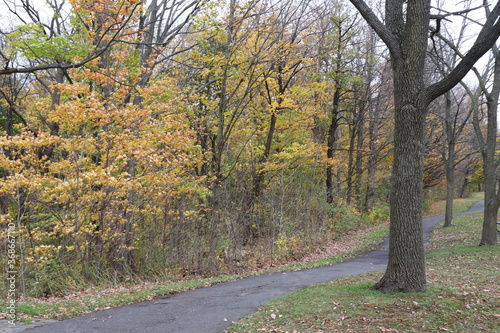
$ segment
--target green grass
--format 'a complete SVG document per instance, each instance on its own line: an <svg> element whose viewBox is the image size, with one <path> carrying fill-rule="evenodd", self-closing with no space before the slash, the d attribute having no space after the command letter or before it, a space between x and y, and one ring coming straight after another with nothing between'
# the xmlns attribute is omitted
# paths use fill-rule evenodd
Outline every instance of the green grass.
<svg viewBox="0 0 500 333"><path fill-rule="evenodd" d="M453 213L461 213L467 211L473 203L484 199L484 192L474 192L467 198L462 198L454 199L453 204ZM431 205L426 213L427 216L441 215L445 213L446 202L443 200L435 202Z"/></svg>
<svg viewBox="0 0 500 333"><path fill-rule="evenodd" d="M379 274L371 273L340 280L331 283L305 288L269 303L256 314L246 318L228 332L394 332L497 332L500 328L498 289L491 289L495 285L490 274L472 279L468 276L461 276L466 280L456 280L451 283L431 279L427 293L411 294L382 294L368 288L379 279ZM483 252L481 257L490 260L498 259L498 255ZM483 271L479 268L475 267L474 272ZM442 274L434 277L443 278Z"/></svg>
<svg viewBox="0 0 500 333"><path fill-rule="evenodd" d="M498 279L500 272L498 263L500 259L500 247L478 247L481 228L481 213L456 217L454 227L437 227L433 233L431 246L427 250L427 273L428 291L424 293L408 294L382 294L369 288L379 280L383 272L368 273L334 281L330 283L305 288L268 303L255 314L243 319L236 325L230 328L227 332L294 332L298 333L315 332L472 332L500 332L500 287Z"/></svg>

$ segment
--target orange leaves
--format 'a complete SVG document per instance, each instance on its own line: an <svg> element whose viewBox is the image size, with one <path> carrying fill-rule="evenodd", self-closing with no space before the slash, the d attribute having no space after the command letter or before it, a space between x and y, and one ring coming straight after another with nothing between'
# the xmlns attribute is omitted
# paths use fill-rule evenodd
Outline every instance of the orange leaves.
<svg viewBox="0 0 500 333"><path fill-rule="evenodd" d="M80 0L69 0L74 10L83 25L94 28L94 37L99 37L99 32L114 32L119 29L123 29L125 24L134 13L134 12L141 3L141 1L135 0ZM109 41L112 35L100 35L103 42Z"/></svg>
<svg viewBox="0 0 500 333"><path fill-rule="evenodd" d="M134 250L144 235L156 228L156 221L164 219L166 212L165 202L189 193L198 192L204 195L198 178L191 172L200 162L199 150L194 147L194 136L186 121L186 110L175 89L175 82L169 79L159 80L149 86L135 89L120 82L135 75L124 64L107 72L85 69L72 71L73 83L51 85L53 96L58 96L57 104L48 98L39 99L29 115L37 125L37 135L24 129L19 136L0 137L0 168L4 173L0 185L0 194L16 199L9 212L13 216L19 212L18 219L31 234L23 234L32 241L26 252L26 264L35 269L41 269L44 263L72 258L67 264L73 266L81 260L104 262L111 266L122 260L126 253ZM183 218L198 219L196 210L192 207ZM125 56L122 49L111 56L117 61ZM98 60L91 66L101 66ZM139 227L139 222L150 227ZM49 131L47 125L53 124Z"/></svg>
<svg viewBox="0 0 500 333"><path fill-rule="evenodd" d="M28 186L37 188L39 184L38 179L34 177L40 169L46 168L49 162L45 158L37 156L45 147L57 144L61 141L59 137L53 137L45 133L41 133L35 136L32 132L24 132L17 136L8 137L4 136L0 137L0 147L2 147L0 154L0 169L4 170L4 176L0 184L4 192L14 191L18 187Z"/></svg>

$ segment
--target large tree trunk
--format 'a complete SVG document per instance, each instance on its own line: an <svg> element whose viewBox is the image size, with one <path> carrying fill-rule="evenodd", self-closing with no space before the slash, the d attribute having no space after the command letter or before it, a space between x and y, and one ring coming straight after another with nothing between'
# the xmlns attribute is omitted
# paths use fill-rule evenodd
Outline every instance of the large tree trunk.
<svg viewBox="0 0 500 333"><path fill-rule="evenodd" d="M500 54L497 50L495 65L495 77L492 92L487 96L488 120L486 138L486 143L482 151L484 174L485 207L482 232L481 236L480 245L497 245L497 235L496 226L498 211L500 203L500 193L497 188L498 181L497 178L496 145L497 137L497 119L498 103L500 91Z"/></svg>
<svg viewBox="0 0 500 333"><path fill-rule="evenodd" d="M389 263L384 276L373 288L382 292L421 292L426 290L425 263L422 224L425 114L428 104L422 100L422 92L424 88L424 70L429 22L430 0L421 0L408 5L406 15L407 20L405 24L398 10L403 10L403 1L386 1L386 23L394 35L398 36L397 41L400 46L401 53L391 52L391 59L393 63L395 111L394 155L391 183Z"/></svg>
<svg viewBox="0 0 500 333"><path fill-rule="evenodd" d="M482 150L484 174L485 207L482 232L481 236L480 245L496 245L498 241L496 227L498 211L500 204L500 192L498 189L496 151L497 138L498 132L498 105L500 93L500 50L494 47L495 62L494 71L494 79L491 93L487 94L487 108L488 120L486 138L486 143Z"/></svg>
<svg viewBox="0 0 500 333"><path fill-rule="evenodd" d="M484 186L485 198L485 206L483 220L483 226L481 236L480 245L497 245L497 231L496 227L499 204L499 198L500 196L497 192L496 168L495 153L495 145L488 141L486 150L483 153L484 177L485 182ZM489 127L494 125L490 125L491 119L488 119L488 127ZM493 117L496 118L496 111ZM494 127L496 128L496 123ZM496 130L495 135L496 137Z"/></svg>
<svg viewBox="0 0 500 333"><path fill-rule="evenodd" d="M485 207L483 220L483 224L481 236L480 246L486 246L484 245L490 246L498 244L497 233L497 222L498 212L499 206L497 200L489 200L485 202Z"/></svg>
<svg viewBox="0 0 500 333"><path fill-rule="evenodd" d="M413 105L407 104L400 108L396 114L394 143L395 147L393 167L391 182L389 262L384 276L373 288L385 293L390 292L420 292L426 290L425 264L424 248L422 240L423 234L422 228L423 168L424 124L424 112Z"/></svg>

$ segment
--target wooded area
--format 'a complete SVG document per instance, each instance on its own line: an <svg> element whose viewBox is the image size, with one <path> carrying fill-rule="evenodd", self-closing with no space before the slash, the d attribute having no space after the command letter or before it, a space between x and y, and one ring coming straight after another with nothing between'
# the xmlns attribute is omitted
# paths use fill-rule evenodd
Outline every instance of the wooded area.
<svg viewBox="0 0 500 333"><path fill-rule="evenodd" d="M391 218L391 240L412 244L420 254L412 261L392 251L389 267L425 272L420 222L426 202L446 195L449 201L445 225L452 225L452 197L466 195L469 190L485 190L486 208L481 245L497 244L496 219L500 202L496 168L497 107L500 90L500 57L495 42L500 32L500 5L479 1L461 1L459 10L424 0L385 0L385 22L377 17L380 3L350 0L357 7L339 0L211 0L48 0L45 6L29 0L3 0L0 33L0 216L1 250L8 254L9 234L15 235L16 265L21 293L39 295L60 293L82 285L200 275L216 275L297 257L349 231ZM425 288L425 276L411 275L421 280L410 286L386 286L387 291L420 291ZM485 62L473 69L474 63L486 52ZM1 272L13 270L5 260Z"/></svg>

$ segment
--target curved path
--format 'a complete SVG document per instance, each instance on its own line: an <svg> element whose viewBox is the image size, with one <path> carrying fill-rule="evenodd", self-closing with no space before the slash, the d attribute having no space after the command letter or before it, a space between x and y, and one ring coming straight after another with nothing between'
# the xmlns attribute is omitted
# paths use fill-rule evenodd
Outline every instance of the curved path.
<svg viewBox="0 0 500 333"><path fill-rule="evenodd" d="M324 267L291 272L257 276L219 284L204 288L160 297L153 300L91 313L66 320L54 322L28 330L34 333L124 333L128 332L163 333L220 333L230 326L232 322L257 311L258 307L271 300L306 286L322 283L352 275L385 269L387 264L388 250L388 242L386 239L378 249L354 259ZM433 228L444 219L443 215L424 218L423 223L426 243ZM484 202L476 202L467 213L476 212L483 210ZM18 327L9 332L29 332Z"/></svg>

